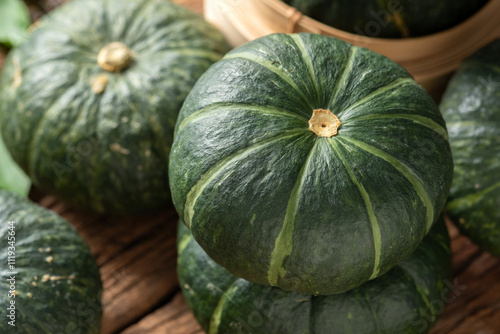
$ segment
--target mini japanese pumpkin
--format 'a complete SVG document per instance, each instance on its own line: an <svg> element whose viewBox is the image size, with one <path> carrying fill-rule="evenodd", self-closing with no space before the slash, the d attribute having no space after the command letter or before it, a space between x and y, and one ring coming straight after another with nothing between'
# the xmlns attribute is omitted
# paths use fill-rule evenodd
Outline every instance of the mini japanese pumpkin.
<svg viewBox="0 0 500 334"><path fill-rule="evenodd" d="M342 294L323 296L304 295L294 292L286 292L277 288L256 284L234 276L213 261L196 242L187 228L180 222L178 236L178 273L183 293L196 318L207 334L260 333L285 334L333 334L354 333L358 334L385 333L425 333L432 327L442 311L444 304L443 300L450 291L451 267L451 259L448 233L442 219L434 227L412 255L384 275L357 288Z"/></svg>
<svg viewBox="0 0 500 334"><path fill-rule="evenodd" d="M431 227L445 203L452 177L453 165L444 122L436 104L403 68L386 58L369 50L352 46L334 38L311 34L275 34L251 42L230 52L201 77L186 100L179 117L169 165L170 182L174 205L195 238L211 258L235 275L253 282L309 294L328 294L345 292L383 274L412 253Z"/></svg>
<svg viewBox="0 0 500 334"><path fill-rule="evenodd" d="M229 49L221 34L197 15L182 7L163 0L78 0L69 2L43 18L27 41L11 52L4 68L0 91L0 117L1 131L6 145L15 160L30 177L36 186L55 193L79 206L99 212L118 213L131 213L148 211L160 208L170 201L167 172L168 160L176 117L185 98L199 76Z"/></svg>
<svg viewBox="0 0 500 334"><path fill-rule="evenodd" d="M93 257L84 241L70 224L56 214L12 193L0 190L0 236L2 240L0 250L2 292L0 300L5 315L0 323L0 333L16 332L20 334L43 333L69 333L98 334L102 310L100 297L102 289L98 268Z"/></svg>
<svg viewBox="0 0 500 334"><path fill-rule="evenodd" d="M460 68L451 80L444 95L440 106L449 130L451 146L455 164L454 173L454 178L447 207L448 212L460 230L479 246L496 256L500 256L500 39L488 45L463 62Z"/></svg>
<svg viewBox="0 0 500 334"><path fill-rule="evenodd" d="M396 38L403 37L415 37L435 33L452 27L467 19L481 8L487 0L401 0L285 0L285 2L295 7L303 13L321 22L352 33L374 37Z"/></svg>

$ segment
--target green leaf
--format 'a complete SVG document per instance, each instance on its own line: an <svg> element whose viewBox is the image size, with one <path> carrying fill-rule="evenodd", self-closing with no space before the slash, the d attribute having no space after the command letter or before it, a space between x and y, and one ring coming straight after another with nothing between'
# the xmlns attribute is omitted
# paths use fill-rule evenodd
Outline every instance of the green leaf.
<svg viewBox="0 0 500 334"><path fill-rule="evenodd" d="M26 35L26 31L30 24L30 19L28 10L24 3L20 0L0 0L0 43L2 43L11 46L15 46L22 42Z"/></svg>
<svg viewBox="0 0 500 334"><path fill-rule="evenodd" d="M26 175L14 161L11 156L6 147L0 134L0 189L5 189L16 193L25 196L28 194L31 184L30 180ZM1 2L5 0L0 0Z"/></svg>

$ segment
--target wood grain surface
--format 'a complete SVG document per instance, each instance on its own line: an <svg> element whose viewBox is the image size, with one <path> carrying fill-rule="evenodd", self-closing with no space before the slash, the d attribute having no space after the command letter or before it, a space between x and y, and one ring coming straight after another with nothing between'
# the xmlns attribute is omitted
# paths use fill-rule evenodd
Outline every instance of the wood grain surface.
<svg viewBox="0 0 500 334"><path fill-rule="evenodd" d="M127 334L203 334L188 308L178 286L176 271L176 236L177 216L173 207L166 208L163 212L147 215L128 217L112 217L81 212L62 202L54 197L33 189L29 197L43 206L56 212L73 224L89 245L99 265L104 287L102 296L104 308L102 324L102 334L120 333ZM472 334L500 334L500 260L482 251L467 239L459 234L456 228L448 224L452 241L454 280L449 284L448 293L440 300L431 301L431 305L438 310L445 309L441 317L431 333ZM61 4L63 0L28 0L33 19L35 19ZM202 0L176 0L201 14L202 8ZM0 48L0 68L6 51Z"/></svg>

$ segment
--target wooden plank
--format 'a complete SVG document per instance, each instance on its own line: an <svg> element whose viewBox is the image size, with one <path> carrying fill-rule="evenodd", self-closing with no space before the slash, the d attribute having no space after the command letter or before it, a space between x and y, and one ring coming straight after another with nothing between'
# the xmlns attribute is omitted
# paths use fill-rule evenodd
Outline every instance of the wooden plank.
<svg viewBox="0 0 500 334"><path fill-rule="evenodd" d="M202 334L204 333L196 322L193 316L185 302L184 298L180 292L173 298L172 301L135 324L126 329L122 334L141 334L145 333L152 334L163 334L168 333L177 334Z"/></svg>

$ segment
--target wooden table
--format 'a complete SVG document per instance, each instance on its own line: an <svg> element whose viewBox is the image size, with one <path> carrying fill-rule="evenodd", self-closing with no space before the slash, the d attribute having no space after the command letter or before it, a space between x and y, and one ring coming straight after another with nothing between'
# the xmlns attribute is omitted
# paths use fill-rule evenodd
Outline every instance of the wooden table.
<svg viewBox="0 0 500 334"><path fill-rule="evenodd" d="M112 217L80 212L51 196L33 190L30 197L37 202L61 215L74 225L89 245L99 265L104 288L103 295L104 312L102 322L102 334L118 333L129 334L186 334L203 333L188 308L180 291L176 274L176 237L177 215L172 207L165 209L162 213L131 217ZM456 284L455 298L448 304L432 333L473 334L500 334L500 260L480 250L467 239L459 234L456 228L448 225L452 239L453 263ZM30 0L32 14L35 18L64 1L50 0L40 1ZM201 0L176 0L201 14L202 8ZM0 68L2 64L2 50L0 50ZM274 334L272 333L253 333L257 334Z"/></svg>

